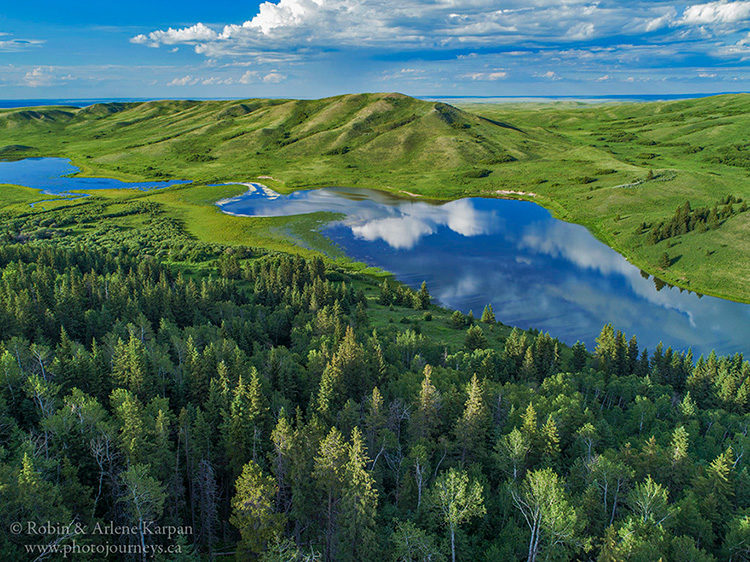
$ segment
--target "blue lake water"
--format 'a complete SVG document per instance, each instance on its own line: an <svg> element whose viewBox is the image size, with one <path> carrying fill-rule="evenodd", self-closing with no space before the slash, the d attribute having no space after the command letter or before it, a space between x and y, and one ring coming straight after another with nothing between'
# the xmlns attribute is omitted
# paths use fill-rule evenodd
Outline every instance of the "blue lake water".
<svg viewBox="0 0 750 562"><path fill-rule="evenodd" d="M249 216L281 216L327 211L341 213L344 217L321 230L352 258L390 271L400 280L414 287L426 281L433 296L443 305L479 316L487 303L492 303L497 319L508 325L545 330L569 344L581 339L591 350L604 323L611 323L629 335L637 334L641 347L652 349L660 342L677 349L692 347L696 355L714 349L721 353L747 352L750 347L750 305L697 294L656 283L616 252L593 237L584 227L554 219L546 209L526 201L472 198L437 204L413 199L405 200L382 192L362 189L334 188L299 191L284 197L258 184L248 184L249 190L244 195L218 203L223 212Z"/></svg>
<svg viewBox="0 0 750 562"><path fill-rule="evenodd" d="M76 190L111 189L154 189L187 182L183 180L143 182L124 182L116 179L83 177L70 176L80 171L77 167L73 166L68 159L58 158L28 158L14 161L0 161L0 183L24 186L42 190L46 194L65 196L79 196L70 192Z"/></svg>

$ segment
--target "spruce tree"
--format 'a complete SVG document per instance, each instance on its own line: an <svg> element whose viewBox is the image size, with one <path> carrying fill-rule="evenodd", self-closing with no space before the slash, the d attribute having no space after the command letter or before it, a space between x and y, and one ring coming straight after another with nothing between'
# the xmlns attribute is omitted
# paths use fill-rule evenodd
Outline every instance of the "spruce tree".
<svg viewBox="0 0 750 562"><path fill-rule="evenodd" d="M274 502L278 491L274 480L263 472L256 462L251 460L244 465L235 485L235 493L231 501L232 511L230 522L239 531L241 539L238 544L238 555L243 558L256 557L266 550L267 545L280 535L283 530L284 518L274 511Z"/></svg>
<svg viewBox="0 0 750 562"><path fill-rule="evenodd" d="M431 379L432 373L432 366L426 365L423 370L424 375L417 401L416 410L411 419L412 434L418 439L429 439L434 435L440 424L440 413L442 403L440 393L433 384Z"/></svg>
<svg viewBox="0 0 750 562"><path fill-rule="evenodd" d="M430 306L431 301L431 297L429 292L425 281L423 281L418 292L415 294L414 301L414 309L425 310Z"/></svg>
<svg viewBox="0 0 750 562"><path fill-rule="evenodd" d="M474 325L469 327L466 334L464 345L469 351L473 351L477 349L485 349L488 345L488 341L482 329L479 325Z"/></svg>
<svg viewBox="0 0 750 562"><path fill-rule="evenodd" d="M571 347L572 354L570 367L573 372L579 372L585 367L587 360L587 352L585 346L582 342L578 341Z"/></svg>
<svg viewBox="0 0 750 562"><path fill-rule="evenodd" d="M487 304L484 309L481 318L481 322L489 324L495 324L496 320L492 304Z"/></svg>
<svg viewBox="0 0 750 562"><path fill-rule="evenodd" d="M333 427L325 438L320 443L317 454L315 455L312 475L322 493L324 501L323 505L324 511L323 516L326 523L325 530L325 553L326 559L337 559L337 525L340 500L342 496L346 473L346 468L349 457L345 441L337 428Z"/></svg>
<svg viewBox="0 0 750 562"><path fill-rule="evenodd" d="M456 424L455 431L456 439L461 451L461 460L462 464L468 458L481 458L484 454L484 446L489 426L489 415L484 398L482 385L474 374L467 388L467 399L464 406L464 411Z"/></svg>
<svg viewBox="0 0 750 562"><path fill-rule="evenodd" d="M340 512L341 524L339 534L339 547L337 559L353 561L367 560L372 559L377 548L376 523L378 496L373 476L366 467L369 460L365 451L361 433L357 427L352 432L347 464L345 468L344 481Z"/></svg>

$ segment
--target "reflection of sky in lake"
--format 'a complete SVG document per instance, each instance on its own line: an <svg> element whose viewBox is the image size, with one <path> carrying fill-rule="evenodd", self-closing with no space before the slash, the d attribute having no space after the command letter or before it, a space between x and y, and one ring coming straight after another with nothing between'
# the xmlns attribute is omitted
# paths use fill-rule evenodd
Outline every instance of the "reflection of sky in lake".
<svg viewBox="0 0 750 562"><path fill-rule="evenodd" d="M0 183L18 185L39 189L48 194L68 196L71 190L114 189L128 188L135 189L153 189L186 182L182 181L126 182L108 178L69 177L69 175L79 172L78 168L72 165L68 159L58 158L28 158L23 160L11 161L0 161Z"/></svg>
<svg viewBox="0 0 750 562"><path fill-rule="evenodd" d="M660 341L680 349L691 346L699 354L714 348L723 353L747 351L750 332L750 306L711 297L703 297L675 288L664 287L661 291L618 253L596 240L584 227L556 220L544 209L530 202L493 199L464 199L439 205L415 200L403 200L381 192L338 188L296 192L286 197L254 185L247 194L221 203L222 210L237 214L275 216L325 211L341 212L345 217L322 230L353 258L393 272L399 279L415 287L425 279L434 297L446 306L480 314L486 303L492 302L497 318L506 324L542 329L570 344L580 339L591 348L603 324L610 322L652 349Z"/></svg>

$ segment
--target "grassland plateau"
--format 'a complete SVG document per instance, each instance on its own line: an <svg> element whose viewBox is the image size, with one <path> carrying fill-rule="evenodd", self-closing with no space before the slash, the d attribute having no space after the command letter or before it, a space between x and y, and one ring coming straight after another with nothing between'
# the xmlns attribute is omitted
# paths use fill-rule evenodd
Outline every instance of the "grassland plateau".
<svg viewBox="0 0 750 562"><path fill-rule="evenodd" d="M367 187L435 199L452 199L469 196L526 198L543 205L560 218L582 224L638 266L664 280L695 291L750 303L750 213L745 212L750 194L750 95L727 95L672 102L606 104L448 104L418 100L398 94L356 94L316 100L172 101L99 104L83 108L63 106L0 110L0 160L42 156L68 157L87 175L133 180L190 179L196 183L152 192L97 192L98 198L139 199L157 203L183 223L191 234L203 241L254 245L311 254L325 248L325 242L308 231L324 217L257 219L231 217L221 214L212 202L242 192L240 186L206 187L210 183L261 180L280 192L331 185ZM30 211L25 203L45 198L35 191L6 187L0 191L0 206L14 212L42 213L54 206L95 204L84 200L49 202Z"/></svg>

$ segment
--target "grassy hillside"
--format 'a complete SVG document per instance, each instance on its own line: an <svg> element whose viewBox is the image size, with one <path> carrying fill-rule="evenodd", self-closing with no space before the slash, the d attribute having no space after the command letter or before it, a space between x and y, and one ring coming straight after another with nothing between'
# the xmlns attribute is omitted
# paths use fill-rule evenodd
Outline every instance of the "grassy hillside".
<svg viewBox="0 0 750 562"><path fill-rule="evenodd" d="M750 302L750 213L735 213L705 232L696 230L651 244L648 229L670 218L687 199L693 207L712 206L727 195L750 199L750 146L742 132L750 129L750 95L735 95L665 103L596 105L554 104L475 104L459 107L417 100L398 94L357 94L317 100L171 101L95 105L88 108L58 107L0 110L0 159L45 155L70 157L86 174L131 179L187 178L202 182L250 180L269 175L268 183L280 191L327 185L371 187L446 199L470 195L520 197L535 200L563 218L586 225L600 238L647 271L694 290ZM211 228L193 226L198 236L214 236L217 231L231 239L250 231L299 240L305 224L292 228L245 219L223 219L211 210ZM184 219L192 224L205 218L194 213L212 198L204 192L186 196L193 188L184 188L163 197L199 201ZM659 265L665 252L670 256L670 267Z"/></svg>
<svg viewBox="0 0 750 562"><path fill-rule="evenodd" d="M185 177L201 181L245 180L260 175L279 175L289 188L335 183L386 186L393 182L426 190L437 179L446 183L463 178L475 179L489 172L488 167L525 156L523 133L441 103L428 103L397 94L361 94L309 101L281 100L248 100L244 102L205 102L171 101L127 104L101 104L78 110L73 108L43 108L0 112L0 157L25 157L36 154L70 156L87 172L129 178Z"/></svg>

